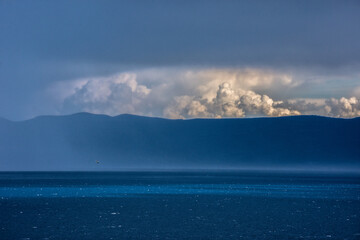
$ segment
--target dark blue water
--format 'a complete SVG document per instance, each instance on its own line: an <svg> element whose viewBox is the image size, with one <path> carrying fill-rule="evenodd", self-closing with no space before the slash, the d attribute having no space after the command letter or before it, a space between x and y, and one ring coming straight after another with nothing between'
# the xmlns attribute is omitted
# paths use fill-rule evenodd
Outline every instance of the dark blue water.
<svg viewBox="0 0 360 240"><path fill-rule="evenodd" d="M124 172L122 173L0 173L0 239L169 239L360 239L360 180L358 176L295 173L289 174L277 173L235 172Z"/></svg>

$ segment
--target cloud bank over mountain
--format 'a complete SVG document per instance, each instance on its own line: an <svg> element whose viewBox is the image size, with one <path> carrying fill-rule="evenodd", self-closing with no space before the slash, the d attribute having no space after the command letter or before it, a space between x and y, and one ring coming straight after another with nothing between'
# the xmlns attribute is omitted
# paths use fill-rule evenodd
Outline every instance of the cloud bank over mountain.
<svg viewBox="0 0 360 240"><path fill-rule="evenodd" d="M291 74L260 69L225 69L153 68L149 68L119 73L114 75L70 80L55 83L48 90L58 102L59 113L64 114L83 111L94 113L100 113L114 115L125 113L172 118L227 118L257 116L267 116L271 117L310 114L337 117L350 118L360 116L360 104L359 97L355 96L334 98L298 98L290 97L283 93L293 96L295 91L302 91L309 81L301 80L301 77Z"/></svg>
<svg viewBox="0 0 360 240"><path fill-rule="evenodd" d="M360 93L360 29L355 23L360 22L360 1L337 1L333 0L307 1L220 1L216 0L200 1L149 1L141 0L105 1L50 1L34 0L30 2L18 1L0 1L0 116L14 120L23 120L39 116L87 111L114 115L126 112L144 115L189 118L194 117L275 116L299 114L315 114L344 117L358 116Z"/></svg>

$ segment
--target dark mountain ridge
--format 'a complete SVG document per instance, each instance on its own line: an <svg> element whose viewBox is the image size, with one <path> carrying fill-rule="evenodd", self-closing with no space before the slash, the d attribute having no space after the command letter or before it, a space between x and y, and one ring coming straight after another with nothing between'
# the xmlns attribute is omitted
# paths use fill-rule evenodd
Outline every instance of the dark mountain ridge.
<svg viewBox="0 0 360 240"><path fill-rule="evenodd" d="M29 120L18 122L0 120L0 170L119 170L127 168L141 169L146 168L238 168L286 167L293 168L333 167L340 168L360 168L360 118L348 119L343 119L314 116L301 116L270 118L216 119L171 120L167 119L137 116L126 114L114 117L84 113L79 113L74 115L60 116L42 116Z"/></svg>

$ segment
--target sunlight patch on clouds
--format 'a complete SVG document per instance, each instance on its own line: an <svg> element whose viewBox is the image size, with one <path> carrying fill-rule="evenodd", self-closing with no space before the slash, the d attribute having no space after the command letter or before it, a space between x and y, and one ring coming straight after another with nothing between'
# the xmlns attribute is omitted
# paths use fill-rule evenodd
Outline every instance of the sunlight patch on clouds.
<svg viewBox="0 0 360 240"><path fill-rule="evenodd" d="M359 99L355 97L346 98L314 99L301 98L297 99L277 99L275 92L291 90L302 85L302 81L296 80L290 75L267 70L251 69L197 69L163 68L156 69L152 68L120 73L112 76L87 78L60 82L53 86L51 90L61 102L62 113L66 113L83 111L113 115L125 113L172 118L212 118L258 116L284 116L306 114L312 114L336 117L353 117L360 116L360 107Z"/></svg>
<svg viewBox="0 0 360 240"><path fill-rule="evenodd" d="M216 96L210 100L199 97L185 96L177 97L172 105L168 106L164 111L164 116L170 118L189 118L202 117L215 118L228 117L233 118L240 117L244 117L249 114L254 115L273 116L277 116L300 115L299 111L284 108L279 106L283 101L275 101L266 95L261 95L254 92L241 89L233 89L230 83L225 82L219 85Z"/></svg>

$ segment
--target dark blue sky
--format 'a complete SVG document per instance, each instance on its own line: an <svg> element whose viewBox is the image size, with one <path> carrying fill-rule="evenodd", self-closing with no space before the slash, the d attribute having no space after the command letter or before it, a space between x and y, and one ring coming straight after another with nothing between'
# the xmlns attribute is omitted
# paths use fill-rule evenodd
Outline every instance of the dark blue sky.
<svg viewBox="0 0 360 240"><path fill-rule="evenodd" d="M338 117L352 117L360 115L359 99L360 91L360 1L39 1L11 1L1 0L0 8L0 116L12 119L25 119L41 114L63 114L80 111L87 111L114 115L126 112L139 114L172 117L238 117L256 115L270 116L314 113ZM264 106L264 95L269 96L276 103ZM254 102L257 95L261 97L261 102ZM230 102L231 109L225 109ZM252 91L256 96L245 91Z"/></svg>

